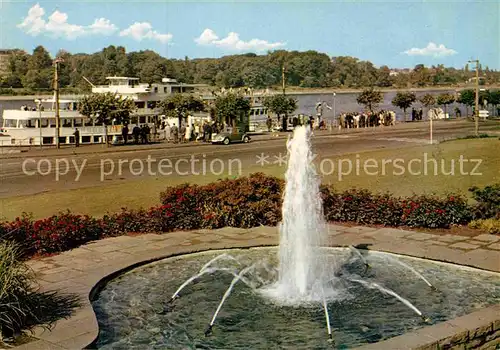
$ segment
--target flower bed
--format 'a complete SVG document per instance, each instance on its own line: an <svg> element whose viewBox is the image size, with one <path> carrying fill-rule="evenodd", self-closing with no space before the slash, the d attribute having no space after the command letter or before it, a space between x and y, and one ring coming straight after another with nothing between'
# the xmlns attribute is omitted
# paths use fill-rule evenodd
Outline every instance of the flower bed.
<svg viewBox="0 0 500 350"><path fill-rule="evenodd" d="M28 257L38 254L49 254L72 249L93 240L126 234L132 232L155 233L206 228L211 229L229 226L247 228L263 225L276 226L281 220L281 207L284 181L260 173L232 180L222 180L203 186L187 184L169 188L160 194L161 205L145 210L128 210L124 208L121 212L107 215L100 218L64 213L40 220L33 220L27 213L11 222L5 222L0 225L0 240L5 239L17 242L24 247L24 255ZM338 193L332 186L321 186L321 196L323 201L325 218L329 221L390 226L404 226L416 228L448 228L452 225L464 225L475 219L483 219L498 216L500 185L493 185L484 189L470 188L478 204L469 205L464 197L459 195L450 195L445 197L429 196L415 196L407 198L395 197L389 193L375 194L368 191L354 189Z"/></svg>

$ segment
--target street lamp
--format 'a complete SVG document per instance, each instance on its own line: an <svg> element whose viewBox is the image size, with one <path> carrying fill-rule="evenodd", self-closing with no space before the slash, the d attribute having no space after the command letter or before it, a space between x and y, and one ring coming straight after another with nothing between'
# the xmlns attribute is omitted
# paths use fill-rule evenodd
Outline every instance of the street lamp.
<svg viewBox="0 0 500 350"><path fill-rule="evenodd" d="M40 149L42 149L43 138L42 135L42 120L41 105L41 101L40 99L36 99L35 102L37 105L39 113L39 133L40 141L39 139L40 145Z"/></svg>
<svg viewBox="0 0 500 350"><path fill-rule="evenodd" d="M479 110L479 60L469 60L468 63L475 63L476 65L476 84L475 105L475 132L476 136L478 136L478 132Z"/></svg>
<svg viewBox="0 0 500 350"><path fill-rule="evenodd" d="M333 92L333 113L335 124L336 122L336 94L337 93Z"/></svg>
<svg viewBox="0 0 500 350"><path fill-rule="evenodd" d="M60 144L59 140L60 136L60 120L59 99L59 76L58 78L59 63L65 62L62 58L58 57L53 61L54 65L55 72L54 73L54 84L56 108L55 114L56 120L56 148L60 149Z"/></svg>

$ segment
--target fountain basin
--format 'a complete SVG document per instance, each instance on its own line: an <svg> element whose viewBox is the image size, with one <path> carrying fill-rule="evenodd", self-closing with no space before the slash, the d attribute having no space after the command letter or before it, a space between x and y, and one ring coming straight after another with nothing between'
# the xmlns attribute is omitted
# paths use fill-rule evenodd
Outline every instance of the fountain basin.
<svg viewBox="0 0 500 350"><path fill-rule="evenodd" d="M214 325L214 334L206 339L204 331L222 296L233 278L231 274L220 272L204 276L183 290L171 308L166 307L170 297L182 282L197 272L203 264L222 252L208 252L169 258L129 271L107 284L93 303L100 329L99 337L95 345L98 349L138 346L142 348L202 348L209 349L232 348L332 348L328 340L322 304L313 302L292 306L269 297L264 291L273 283L273 270L261 268L255 276L248 276L248 282L254 281L256 290L242 282L236 284ZM369 289L348 279L353 276L377 283L391 289L412 303L435 323L451 320L491 305L498 304L500 300L500 279L498 274L460 266L375 252L364 253L372 267L365 273L365 265L358 259L352 257L347 249L329 248L323 250L326 256L343 263L338 270L344 275L335 281L334 293L328 293L327 303L336 347L351 348L381 341L428 326L416 313L398 300L377 290ZM253 263L268 260L271 266L277 265L277 250L273 248L223 251L236 257L240 263L235 266L228 262L220 263L219 267L240 269ZM400 259L420 272L439 289L435 291L411 272L396 263L394 259Z"/></svg>

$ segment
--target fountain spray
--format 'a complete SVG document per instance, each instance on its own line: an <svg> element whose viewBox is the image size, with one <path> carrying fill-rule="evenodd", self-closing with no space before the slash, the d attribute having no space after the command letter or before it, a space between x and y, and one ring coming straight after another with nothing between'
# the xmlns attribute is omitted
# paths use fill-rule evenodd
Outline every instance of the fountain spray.
<svg viewBox="0 0 500 350"><path fill-rule="evenodd" d="M320 180L313 163L314 156L311 150L311 131L309 126L298 126L294 130L293 138L287 142L288 156L288 166L285 177L286 181L282 210L283 220L279 228L280 234L279 257L279 277L277 283L268 290L267 294L276 299L294 304L306 300L316 300L321 302L321 298L316 295L317 287L323 284L322 276L327 276L323 272L327 265L322 260L320 249L324 244L327 237L320 191Z"/></svg>
<svg viewBox="0 0 500 350"><path fill-rule="evenodd" d="M366 259L365 260L364 256L359 252L360 251L353 246L351 245L350 244L349 249L361 259L367 270L368 269L371 267L368 263Z"/></svg>
<svg viewBox="0 0 500 350"><path fill-rule="evenodd" d="M325 294L323 289L323 306L325 314L326 321L327 327L327 331L329 336L329 340L332 341L333 341L333 336L330 323L330 320Z"/></svg>
<svg viewBox="0 0 500 350"><path fill-rule="evenodd" d="M405 263L397 259L390 257L389 256L390 260L391 260L404 267L408 269L425 282L431 289L431 290L435 291L438 289L432 285L424 276L412 267Z"/></svg>
<svg viewBox="0 0 500 350"><path fill-rule="evenodd" d="M205 332L205 337L209 336L212 332L213 325L220 310L221 310L222 306L227 298L229 297L234 286L243 276L245 274L249 271L255 267L255 264L252 265L247 267L241 270L239 274L233 278L230 285L226 291L213 316L211 321L208 326L206 331Z"/></svg>
<svg viewBox="0 0 500 350"><path fill-rule="evenodd" d="M383 293L393 296L411 309L421 317L423 321L428 323L431 322L430 318L423 315L421 311L417 308L410 302L393 291L387 288L383 287L376 283L372 282L368 282L363 280L355 279L348 279L352 281L359 283L368 288L372 289L376 289L382 292Z"/></svg>

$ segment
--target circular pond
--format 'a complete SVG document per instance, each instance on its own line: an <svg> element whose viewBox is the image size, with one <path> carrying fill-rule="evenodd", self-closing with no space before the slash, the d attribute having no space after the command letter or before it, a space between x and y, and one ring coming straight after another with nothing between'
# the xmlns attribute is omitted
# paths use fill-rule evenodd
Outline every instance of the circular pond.
<svg viewBox="0 0 500 350"><path fill-rule="evenodd" d="M305 349L350 348L384 340L429 325L458 317L500 301L500 279L498 274L460 266L376 252L331 248L322 250L326 257L325 263L335 265L335 271L325 303L312 302L295 305L284 304L269 296L272 285L276 282L278 258L276 248L254 248L256 249L215 251L169 258L131 270L108 283L93 302L99 325L99 336L95 346L100 349L118 349L127 348L147 349ZM235 258L218 259L201 276L185 286L170 304L171 297L186 280L198 274L206 263L223 253ZM257 262L239 281L235 279L239 272ZM327 319L329 320L334 342L329 341ZM211 320L213 324L212 333L206 337L205 332ZM225 293L227 298L221 307L220 302ZM230 293L226 293L232 282L234 286ZM214 314L220 305L220 311L214 320Z"/></svg>

